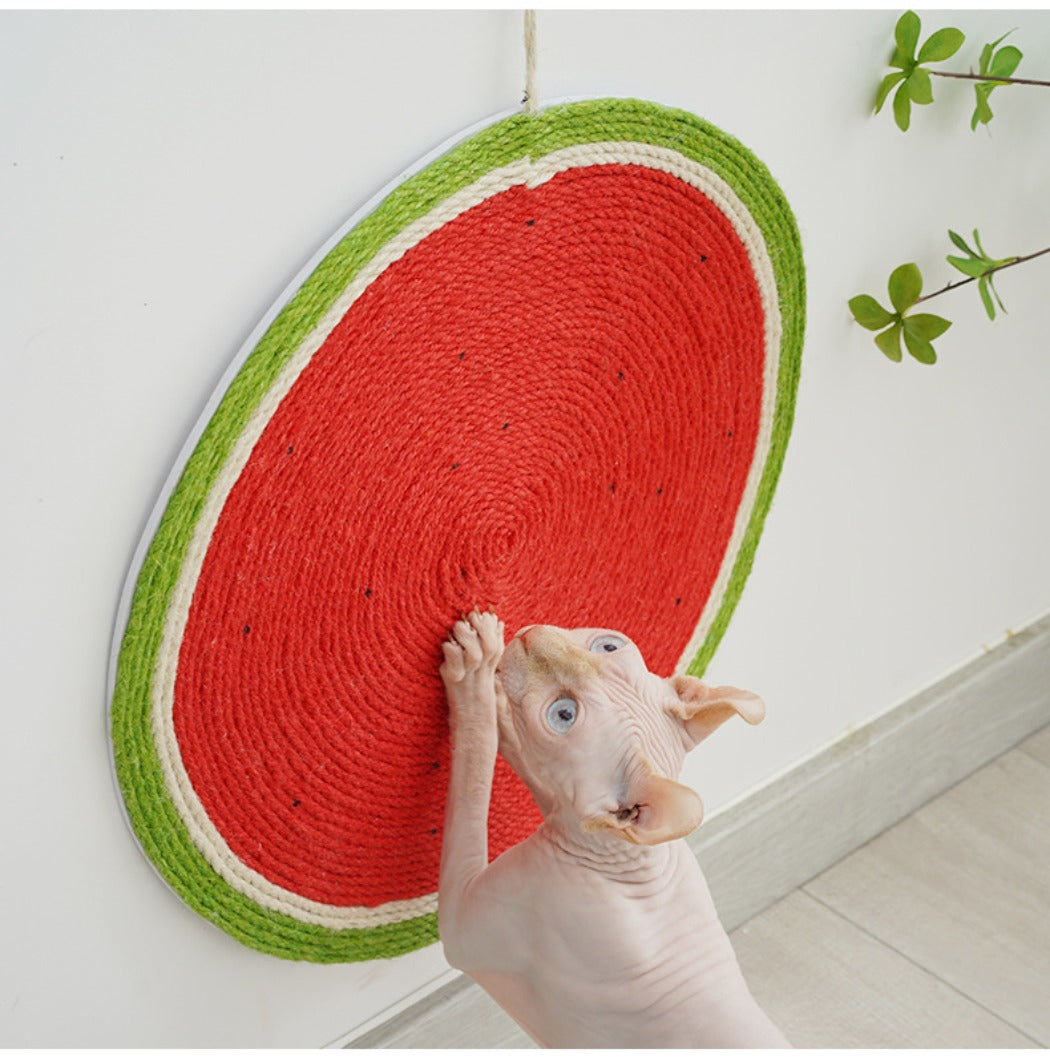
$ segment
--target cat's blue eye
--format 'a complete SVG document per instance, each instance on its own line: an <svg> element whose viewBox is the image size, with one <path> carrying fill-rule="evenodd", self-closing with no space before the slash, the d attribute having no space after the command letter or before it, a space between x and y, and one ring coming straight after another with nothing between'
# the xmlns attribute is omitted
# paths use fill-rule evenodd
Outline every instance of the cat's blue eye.
<svg viewBox="0 0 1050 1057"><path fill-rule="evenodd" d="M591 643L589 648L591 652L602 654L615 652L627 644L627 640L622 637L617 635L608 634L599 636Z"/></svg>
<svg viewBox="0 0 1050 1057"><path fill-rule="evenodd" d="M566 697L556 701L548 707L546 714L546 722L550 730L557 734L565 734L572 727L576 720L578 712L577 702L571 698Z"/></svg>

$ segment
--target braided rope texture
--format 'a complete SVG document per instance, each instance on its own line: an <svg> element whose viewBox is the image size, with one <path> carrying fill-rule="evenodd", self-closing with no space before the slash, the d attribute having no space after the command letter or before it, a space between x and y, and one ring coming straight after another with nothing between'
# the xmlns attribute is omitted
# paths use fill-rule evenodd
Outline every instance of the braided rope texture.
<svg viewBox="0 0 1050 1057"><path fill-rule="evenodd" d="M114 761L128 816L142 849L171 888L197 912L254 949L285 958L332 962L395 956L436 940L436 886L448 769L447 719L438 670L441 640L456 617L474 606L495 607L510 629L535 621L619 627L638 642L654 671L702 673L723 634L749 572L791 431L804 328L804 275L798 230L783 194L764 166L737 141L693 115L648 102L608 99L562 105L504 119L469 137L397 187L333 247L280 311L226 389L169 496L138 575L120 645L111 710ZM530 833L541 817L516 775L498 762L489 841L495 856Z"/></svg>

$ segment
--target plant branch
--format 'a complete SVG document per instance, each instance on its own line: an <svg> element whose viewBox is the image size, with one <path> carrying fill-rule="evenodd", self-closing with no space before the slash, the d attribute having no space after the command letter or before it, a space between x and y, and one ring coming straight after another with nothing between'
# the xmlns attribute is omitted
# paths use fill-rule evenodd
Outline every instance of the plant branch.
<svg viewBox="0 0 1050 1057"><path fill-rule="evenodd" d="M941 289L919 297L914 304L918 304L955 289L1019 264L1026 262L1046 254L1050 253L1050 246L1031 254L1015 258L1006 263L990 269L981 276L975 276L949 283Z"/></svg>
<svg viewBox="0 0 1050 1057"><path fill-rule="evenodd" d="M932 76L978 81L1004 85L1013 84L1020 84L1050 87L1050 81L1007 77L997 77L986 75L933 70L928 68L927 72Z"/></svg>

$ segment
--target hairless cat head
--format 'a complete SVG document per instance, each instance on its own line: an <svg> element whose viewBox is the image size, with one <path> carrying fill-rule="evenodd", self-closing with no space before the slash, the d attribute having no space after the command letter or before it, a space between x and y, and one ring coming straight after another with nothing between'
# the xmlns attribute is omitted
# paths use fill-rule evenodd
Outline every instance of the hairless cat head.
<svg viewBox="0 0 1050 1057"><path fill-rule="evenodd" d="M693 790L675 781L687 752L734 714L753 724L764 719L764 703L754 694L729 687L711 688L692 676L661 677L649 672L637 647L624 634L604 629L566 629L537 625L522 629L506 647L498 669L506 700L499 705L500 750L529 788L546 818L566 831L648 845L685 836L702 821L703 803Z"/></svg>

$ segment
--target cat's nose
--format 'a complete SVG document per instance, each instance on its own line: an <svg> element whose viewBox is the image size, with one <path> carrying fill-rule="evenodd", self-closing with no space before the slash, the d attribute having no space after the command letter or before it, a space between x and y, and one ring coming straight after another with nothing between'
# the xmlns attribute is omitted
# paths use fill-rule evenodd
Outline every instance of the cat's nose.
<svg viewBox="0 0 1050 1057"><path fill-rule="evenodd" d="M572 644L564 629L544 624L533 624L522 628L515 637L520 642L523 652L530 657L534 652L549 658L562 656L568 648L571 652Z"/></svg>

